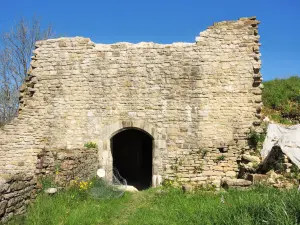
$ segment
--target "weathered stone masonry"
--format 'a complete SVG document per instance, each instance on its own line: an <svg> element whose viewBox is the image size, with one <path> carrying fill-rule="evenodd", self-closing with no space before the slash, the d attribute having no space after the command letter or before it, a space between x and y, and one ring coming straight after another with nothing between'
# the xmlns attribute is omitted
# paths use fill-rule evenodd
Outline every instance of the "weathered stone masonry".
<svg viewBox="0 0 300 225"><path fill-rule="evenodd" d="M70 181L78 179L79 180L85 180L90 179L94 177L99 166L98 160L97 149L87 149L83 148L81 149L77 149L67 150L63 149L59 150L58 149L54 150L44 150L39 153L37 157L36 171L35 174L39 179L44 178L54 178L53 180L57 185L64 186L70 184Z"/></svg>
<svg viewBox="0 0 300 225"><path fill-rule="evenodd" d="M26 206L35 198L36 194L36 179L31 175L27 175L23 173L17 173L19 174L9 175L4 177L0 177L0 223L4 223L8 220L15 215L23 214L26 210Z"/></svg>
<svg viewBox="0 0 300 225"><path fill-rule="evenodd" d="M260 68L259 37L257 29L259 22L254 18L242 18L237 21L232 21L216 23L200 34L195 43L176 43L167 45L151 43L137 43L95 44L87 38L78 37L53 39L37 42L28 77L21 90L19 116L10 124L0 129L0 173L15 173L23 171L34 174L37 161L37 154L44 149L49 150L61 149L72 150L80 149L88 141L96 142L99 147L99 163L101 167L111 168L110 138L120 130L132 127L144 130L154 138L153 159L153 178L160 177L196 184L216 182L223 177L236 177L238 169L238 162L241 152L248 150L247 137L250 127L260 125L260 116L261 92L259 85L261 81Z"/></svg>

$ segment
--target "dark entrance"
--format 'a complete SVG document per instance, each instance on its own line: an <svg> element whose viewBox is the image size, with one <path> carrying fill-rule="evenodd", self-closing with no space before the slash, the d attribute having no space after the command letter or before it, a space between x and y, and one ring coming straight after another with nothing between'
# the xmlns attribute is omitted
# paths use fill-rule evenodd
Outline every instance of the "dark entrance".
<svg viewBox="0 0 300 225"><path fill-rule="evenodd" d="M152 138L150 135L143 131L135 129L128 129L120 132L111 138L112 147L111 145L113 160L113 167L117 169L121 176L127 180L128 185L132 185L140 190L145 189L151 186L152 174Z"/></svg>

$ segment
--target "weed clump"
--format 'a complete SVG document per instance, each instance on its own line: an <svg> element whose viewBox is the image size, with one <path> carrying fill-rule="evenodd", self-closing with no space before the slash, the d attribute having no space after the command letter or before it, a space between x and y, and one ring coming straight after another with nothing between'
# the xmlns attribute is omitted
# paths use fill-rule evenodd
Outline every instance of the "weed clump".
<svg viewBox="0 0 300 225"><path fill-rule="evenodd" d="M249 134L248 135L248 139L251 145L256 148L258 147L258 145L263 143L266 137L266 133L259 133L255 131L251 130Z"/></svg>
<svg viewBox="0 0 300 225"><path fill-rule="evenodd" d="M224 161L225 160L225 156L223 155L221 155L217 157L214 161L217 163L221 161Z"/></svg>
<svg viewBox="0 0 300 225"><path fill-rule="evenodd" d="M89 149L94 148L98 148L97 144L93 142L88 142L84 144L84 148L85 147Z"/></svg>

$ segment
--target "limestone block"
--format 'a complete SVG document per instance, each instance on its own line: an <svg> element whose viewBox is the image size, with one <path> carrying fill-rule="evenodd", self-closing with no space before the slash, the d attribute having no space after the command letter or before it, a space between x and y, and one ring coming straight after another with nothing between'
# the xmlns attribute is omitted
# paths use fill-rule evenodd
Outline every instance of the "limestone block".
<svg viewBox="0 0 300 225"><path fill-rule="evenodd" d="M18 203L24 199L23 196L16 196L18 197L11 198L8 202L7 207L11 207L11 206L16 204L17 203Z"/></svg>
<svg viewBox="0 0 300 225"><path fill-rule="evenodd" d="M253 183L257 183L266 182L268 178L268 176L264 174L249 174L247 178L249 180Z"/></svg>
<svg viewBox="0 0 300 225"><path fill-rule="evenodd" d="M49 188L44 191L44 192L51 195L56 193L58 191L57 188Z"/></svg>
<svg viewBox="0 0 300 225"><path fill-rule="evenodd" d="M8 184L6 179L0 177L0 194L5 193L8 189L9 188L9 184Z"/></svg>
<svg viewBox="0 0 300 225"><path fill-rule="evenodd" d="M185 193L189 193L193 191L193 186L186 184L187 185L183 185L182 188L183 192Z"/></svg>
<svg viewBox="0 0 300 225"><path fill-rule="evenodd" d="M11 184L9 189L13 192L14 191L20 190L25 187L26 187L26 184L24 182L20 181L17 181Z"/></svg>
<svg viewBox="0 0 300 225"><path fill-rule="evenodd" d="M251 181L242 179L232 179L224 178L226 179L222 179L222 186L224 185L228 185L230 187L244 187L249 186L253 183Z"/></svg>
<svg viewBox="0 0 300 225"><path fill-rule="evenodd" d="M221 176L225 174L225 173L217 171L205 171L201 174L204 176Z"/></svg>
<svg viewBox="0 0 300 225"><path fill-rule="evenodd" d="M252 156L248 154L243 154L242 157L243 159L249 162L260 163L261 162L260 158L256 156Z"/></svg>
<svg viewBox="0 0 300 225"><path fill-rule="evenodd" d="M218 179L213 181L213 185L217 188L220 188L221 186L221 181L222 180Z"/></svg>
<svg viewBox="0 0 300 225"><path fill-rule="evenodd" d="M4 200L0 202L0 217L4 214L7 206L8 201L6 200Z"/></svg>
<svg viewBox="0 0 300 225"><path fill-rule="evenodd" d="M190 181L205 181L209 178L207 177L195 177L190 179L192 180Z"/></svg>
<svg viewBox="0 0 300 225"><path fill-rule="evenodd" d="M236 177L236 172L234 171L227 171L226 174L227 177Z"/></svg>

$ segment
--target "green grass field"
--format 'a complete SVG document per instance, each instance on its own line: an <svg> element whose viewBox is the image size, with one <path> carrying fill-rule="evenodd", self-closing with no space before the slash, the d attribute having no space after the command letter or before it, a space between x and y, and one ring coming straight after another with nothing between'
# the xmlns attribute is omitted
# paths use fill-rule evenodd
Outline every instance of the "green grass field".
<svg viewBox="0 0 300 225"><path fill-rule="evenodd" d="M269 81L264 82L264 87L263 91L262 96L264 107L263 113L269 117L276 122L284 124L290 124L299 123L300 113L300 76L293 76L286 79L277 79Z"/></svg>
<svg viewBox="0 0 300 225"><path fill-rule="evenodd" d="M295 190L278 190L273 188L261 187L257 187L251 190L233 190L226 192L219 192L215 193L211 192L198 191L194 193L184 193L179 189L172 188L162 189L151 189L137 193L127 193L120 198L108 200L96 200L86 195L79 194L75 191L62 191L53 196L42 194L39 195L34 204L29 207L28 212L25 216L15 218L10 224L46 225L57 224L79 225L90 224L154 224L237 224L300 224L300 194ZM220 201L223 197L224 201Z"/></svg>

